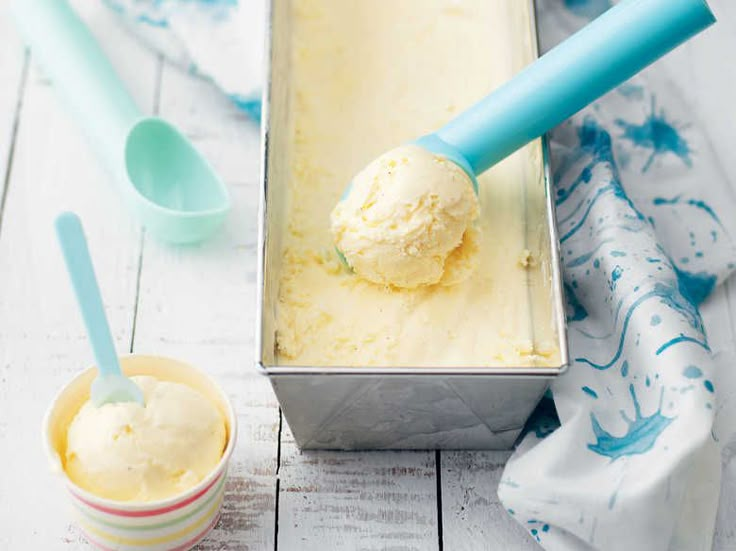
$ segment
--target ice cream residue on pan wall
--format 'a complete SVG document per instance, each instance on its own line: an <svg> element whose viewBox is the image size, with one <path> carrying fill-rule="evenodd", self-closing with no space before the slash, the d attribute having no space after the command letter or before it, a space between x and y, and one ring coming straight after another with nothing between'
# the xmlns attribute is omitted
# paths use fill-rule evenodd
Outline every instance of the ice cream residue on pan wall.
<svg viewBox="0 0 736 551"><path fill-rule="evenodd" d="M538 242L530 241L529 224L546 231L546 219L527 220L530 188L541 189L540 144L532 144L480 176L477 201L468 177L448 162L447 172L457 186L448 204L432 204L433 186L443 185L437 180L425 180L421 186L402 185L394 191L411 196L412 212L392 212L379 197L370 198L371 178L353 181L352 193L330 220L332 210L355 175L385 151L392 153L378 161L377 170L389 169L400 184L402 159L419 164L436 161L410 150L393 160L393 149L439 127L504 82L535 58L526 4L504 0L374 2L370 0L294 0L293 5L291 120L289 199L276 320L277 362L288 365L422 366L546 366L560 363L549 298L540 284L545 267ZM415 216L444 225L448 240L398 227L408 235L406 250L422 261L409 270L400 251L362 255L363 270L373 281L358 277L342 264L334 247L333 230L346 257L354 263L367 238L379 238L397 215L410 220ZM405 287L384 285L396 271L403 273ZM373 211L361 220L355 214L368 203Z"/></svg>

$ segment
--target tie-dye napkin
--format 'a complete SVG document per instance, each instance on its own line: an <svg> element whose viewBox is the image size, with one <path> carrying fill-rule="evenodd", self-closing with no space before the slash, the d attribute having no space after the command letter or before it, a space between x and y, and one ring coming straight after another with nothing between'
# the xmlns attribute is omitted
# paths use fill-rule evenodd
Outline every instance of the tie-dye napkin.
<svg viewBox="0 0 736 551"><path fill-rule="evenodd" d="M110 8L120 15L127 25L150 46L162 54L170 61L188 71L213 81L235 104L255 120L260 120L260 94L263 71L263 54L265 43L265 0L101 0Z"/></svg>
<svg viewBox="0 0 736 551"><path fill-rule="evenodd" d="M718 171L705 135L690 120L687 105L673 92L662 70L655 67L621 87L552 133L555 189L568 310L572 364L567 374L557 380L530 422L530 430L507 465L498 493L511 514L546 549L698 550L711 548L720 482L720 453L713 430L716 391L714 364L698 306L735 267L734 223L718 214L732 207L727 180ZM240 106L257 116L263 13L263 0L104 0L170 59L214 80ZM537 0L543 45L552 45L611 5L610 0Z"/></svg>
<svg viewBox="0 0 736 551"><path fill-rule="evenodd" d="M733 208L727 180L718 170L705 135L690 121L687 106L674 91L663 70L655 66L568 121L552 133L555 193L567 303L572 362L569 372L552 385L552 400L546 401L530 423L530 431L507 464L498 493L509 512L546 549L711 550L720 486L720 452L713 426L716 408L714 363L698 306L732 272L736 258L733 221L718 215ZM542 42L550 46L611 4L606 0L548 0L539 2Z"/></svg>

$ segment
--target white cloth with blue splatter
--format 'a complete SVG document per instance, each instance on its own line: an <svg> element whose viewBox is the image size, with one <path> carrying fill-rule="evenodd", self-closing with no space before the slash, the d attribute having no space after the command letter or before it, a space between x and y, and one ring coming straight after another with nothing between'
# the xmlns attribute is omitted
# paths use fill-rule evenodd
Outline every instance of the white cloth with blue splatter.
<svg viewBox="0 0 736 551"><path fill-rule="evenodd" d="M573 362L568 373L552 384L553 401L545 400L530 423L531 430L508 463L498 493L512 516L546 549L710 550L720 482L720 456L713 429L715 401L714 366L698 306L734 268L733 220L720 218L711 205L731 204L727 183L714 167L705 138L695 126L687 127L688 110L655 67L617 90L555 131L552 142L557 204ZM256 113L262 38L263 0L105 0L167 57L212 79L241 106ZM539 0L542 41L549 46L611 5L610 0Z"/></svg>
<svg viewBox="0 0 736 551"><path fill-rule="evenodd" d="M734 268L733 221L719 218L712 205L731 205L727 181L717 172L702 133L687 124L688 112L655 66L557 129L552 138L557 210L568 310L572 364L568 373L553 384L552 393L561 427L539 412L531 424L531 430L507 464L498 494L512 515L547 549L696 550L711 549L720 485L720 451L713 430L715 403L714 365L698 306ZM549 0L539 3L543 41L550 45L610 4L608 0Z"/></svg>
<svg viewBox="0 0 736 551"><path fill-rule="evenodd" d="M239 107L257 121L260 117L260 94L265 36L266 2L262 0L102 0L105 4L119 14L130 27L149 45L164 55L167 59L186 70L212 80Z"/></svg>

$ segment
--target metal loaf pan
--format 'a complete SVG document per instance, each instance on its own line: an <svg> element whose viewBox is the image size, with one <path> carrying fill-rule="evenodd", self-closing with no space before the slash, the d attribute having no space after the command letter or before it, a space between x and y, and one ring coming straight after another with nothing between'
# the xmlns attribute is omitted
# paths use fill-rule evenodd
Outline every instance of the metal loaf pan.
<svg viewBox="0 0 736 551"><path fill-rule="evenodd" d="M259 217L258 299L256 342L256 366L270 380L295 439L302 449L507 449L513 446L527 419L553 379L564 371L568 363L567 339L557 234L552 197L546 139L536 144L536 184L527 191L528 238L538 250L542 263L528 275L537 281L529 286L543 289L551 305L550 323L559 347L559 365L540 367L456 367L451 368L295 366L277 365L275 349L275 320L281 259L281 238L286 212L284 194L289 174L286 152L289 138L290 0L271 0L269 17L267 86L264 91L262 180ZM537 56L537 45L534 3L530 1L528 28L529 40Z"/></svg>

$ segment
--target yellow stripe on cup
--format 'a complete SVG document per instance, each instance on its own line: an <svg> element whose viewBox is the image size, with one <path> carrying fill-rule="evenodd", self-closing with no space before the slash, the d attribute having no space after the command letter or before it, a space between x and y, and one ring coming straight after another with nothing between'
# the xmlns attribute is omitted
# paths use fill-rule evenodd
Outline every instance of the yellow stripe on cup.
<svg viewBox="0 0 736 551"><path fill-rule="evenodd" d="M165 544L181 539L201 527L213 517L217 512L220 506L224 493L218 498L202 517L194 523L176 532L152 538L143 539L120 536L99 528L85 521L80 519L80 524L85 532L98 537L107 542L120 545L137 546L147 546Z"/></svg>

